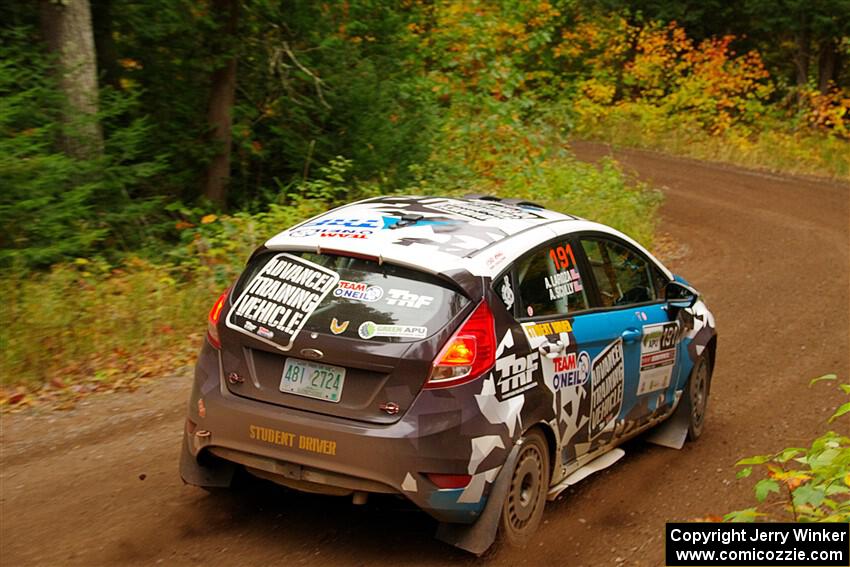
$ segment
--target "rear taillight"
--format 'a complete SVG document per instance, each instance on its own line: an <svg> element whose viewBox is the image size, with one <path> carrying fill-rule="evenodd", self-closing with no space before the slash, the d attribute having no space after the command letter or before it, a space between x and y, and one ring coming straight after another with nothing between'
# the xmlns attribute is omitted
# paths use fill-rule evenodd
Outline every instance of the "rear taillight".
<svg viewBox="0 0 850 567"><path fill-rule="evenodd" d="M481 376L494 365L496 348L494 319L486 301L482 301L454 335L449 340L435 360L428 380L423 388L441 388L454 386L471 381Z"/></svg>
<svg viewBox="0 0 850 567"><path fill-rule="evenodd" d="M209 313L208 318L207 340L214 348L219 349L221 348L221 344L218 331L218 325L221 314L230 290L228 289L219 297L213 305Z"/></svg>

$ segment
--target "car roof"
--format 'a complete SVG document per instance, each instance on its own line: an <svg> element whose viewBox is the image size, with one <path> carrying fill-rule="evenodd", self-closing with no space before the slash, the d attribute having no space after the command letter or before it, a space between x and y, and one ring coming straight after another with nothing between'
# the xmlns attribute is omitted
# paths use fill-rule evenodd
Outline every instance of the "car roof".
<svg viewBox="0 0 850 567"><path fill-rule="evenodd" d="M526 201L480 196L452 197L399 196L395 195L371 198L339 207L305 221L272 237L264 245L271 250L310 251L321 253L341 253L368 257L433 273L443 273L462 268L476 275L493 277L508 264L531 248L558 235L583 230L598 230L624 238L651 257L640 245L610 227L544 208Z"/></svg>

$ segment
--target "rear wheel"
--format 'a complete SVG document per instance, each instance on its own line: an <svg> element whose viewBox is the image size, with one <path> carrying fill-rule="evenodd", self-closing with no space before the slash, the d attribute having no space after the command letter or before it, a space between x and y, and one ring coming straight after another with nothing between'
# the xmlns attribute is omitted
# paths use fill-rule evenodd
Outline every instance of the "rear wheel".
<svg viewBox="0 0 850 567"><path fill-rule="evenodd" d="M688 440L694 441L700 437L704 429L709 392L709 387L711 376L711 368L708 359L703 355L698 358L695 364L690 377L688 385L686 402L688 403L689 412Z"/></svg>
<svg viewBox="0 0 850 567"><path fill-rule="evenodd" d="M542 518L549 486L550 470L547 443L541 432L533 429L523 437L516 464L507 495L503 507L501 518L501 532L506 542L512 545L521 546L527 543L539 526Z"/></svg>

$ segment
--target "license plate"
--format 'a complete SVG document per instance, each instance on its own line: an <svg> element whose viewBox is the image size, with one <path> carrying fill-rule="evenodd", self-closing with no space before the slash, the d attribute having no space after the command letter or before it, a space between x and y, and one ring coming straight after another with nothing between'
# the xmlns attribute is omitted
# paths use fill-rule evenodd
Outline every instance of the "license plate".
<svg viewBox="0 0 850 567"><path fill-rule="evenodd" d="M341 367L288 358L285 363L279 389L283 392L338 403L341 398L346 369Z"/></svg>

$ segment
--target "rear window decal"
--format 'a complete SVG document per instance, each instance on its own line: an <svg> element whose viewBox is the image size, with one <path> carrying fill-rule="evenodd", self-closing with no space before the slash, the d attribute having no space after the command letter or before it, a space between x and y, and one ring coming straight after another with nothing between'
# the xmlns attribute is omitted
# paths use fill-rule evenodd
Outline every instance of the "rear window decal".
<svg viewBox="0 0 850 567"><path fill-rule="evenodd" d="M373 337L395 337L418 338L425 338L428 333L427 328L422 326L395 325L393 324L378 324L371 321L365 321L358 327L358 335L364 339L370 339Z"/></svg>
<svg viewBox="0 0 850 567"><path fill-rule="evenodd" d="M333 296L342 298L368 302L375 302L382 298L384 294L384 290L379 286L371 285L361 282L355 282L344 280L340 280L333 292Z"/></svg>
<svg viewBox="0 0 850 567"><path fill-rule="evenodd" d="M593 361L591 371L591 406L589 428L589 435L592 440L613 424L621 411L624 389L623 339L617 339L606 347Z"/></svg>
<svg viewBox="0 0 850 567"><path fill-rule="evenodd" d="M413 308L418 309L431 305L435 297L430 296L415 294L403 289L389 289L387 293L386 303L393 306Z"/></svg>
<svg viewBox="0 0 850 567"><path fill-rule="evenodd" d="M228 327L283 349L288 349L312 313L322 300L338 282L339 276L336 272L289 254L281 253L271 258L248 284L234 302L226 320Z"/></svg>
<svg viewBox="0 0 850 567"><path fill-rule="evenodd" d="M330 324L330 329L333 334L340 334L346 331L348 327L350 322L346 320L341 323L338 322L337 318L333 318Z"/></svg>
<svg viewBox="0 0 850 567"><path fill-rule="evenodd" d="M676 360L676 348L679 331L679 322L671 322L644 326L641 344L640 375L637 391L637 396L658 390L666 389L670 384L673 370Z"/></svg>
<svg viewBox="0 0 850 567"><path fill-rule="evenodd" d="M259 336L271 339L274 337L274 332L265 327L261 326L256 330L256 332ZM247 321L246 321L246 323L251 323Z"/></svg>

